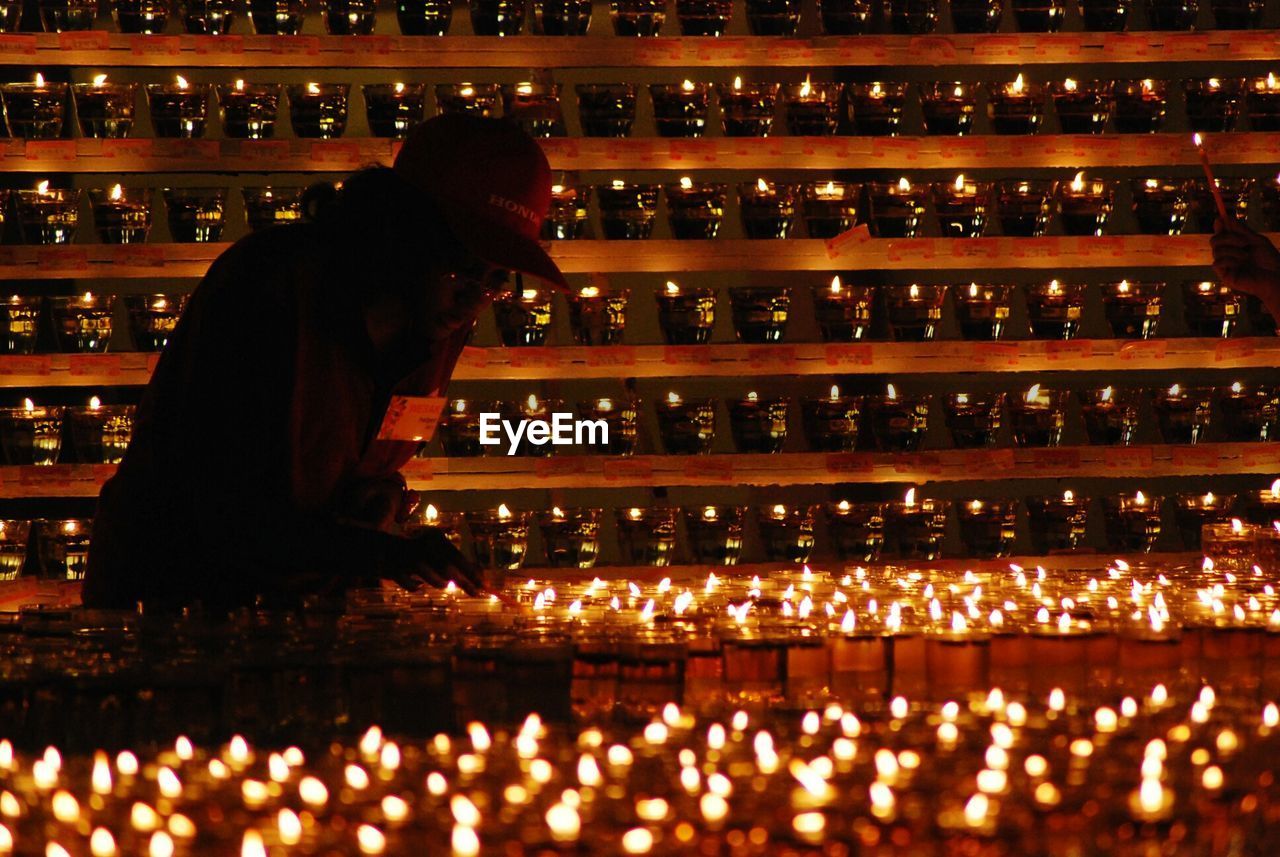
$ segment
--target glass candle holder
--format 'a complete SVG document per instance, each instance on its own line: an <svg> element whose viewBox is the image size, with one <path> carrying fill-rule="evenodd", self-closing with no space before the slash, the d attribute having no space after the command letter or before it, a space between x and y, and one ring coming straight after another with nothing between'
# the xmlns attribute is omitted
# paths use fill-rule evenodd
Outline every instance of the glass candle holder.
<svg viewBox="0 0 1280 857"><path fill-rule="evenodd" d="M1089 498L1076 495L1073 491L1067 490L1060 496L1035 496L1026 498L1032 543L1037 554L1044 554L1074 550L1082 544L1085 538L1088 515Z"/></svg>
<svg viewBox="0 0 1280 857"><path fill-rule="evenodd" d="M1126 446L1132 444L1138 425L1138 397L1135 391L1108 386L1100 388L1079 391L1077 395L1089 443L1093 445L1117 445Z"/></svg>
<svg viewBox="0 0 1280 857"><path fill-rule="evenodd" d="M55 139L61 137L63 128L68 84L60 82L46 82L39 76L35 82L17 82L0 85L0 97L10 135L17 138L30 139Z"/></svg>
<svg viewBox="0 0 1280 857"><path fill-rule="evenodd" d="M301 32L304 21L304 0L248 0L250 18L255 33L261 35L296 35Z"/></svg>
<svg viewBox="0 0 1280 857"><path fill-rule="evenodd" d="M907 83L895 82L851 82L846 87L846 96L853 133L862 136L896 136L906 99Z"/></svg>
<svg viewBox="0 0 1280 857"><path fill-rule="evenodd" d="M1061 27L1066 15L1065 3L1060 0L1011 0L1012 8L1017 29L1022 32L1057 32Z"/></svg>
<svg viewBox="0 0 1280 857"><path fill-rule="evenodd" d="M758 179L755 183L740 183L738 189L740 210L744 232L748 239L784 239L789 237L794 222L796 194L795 186Z"/></svg>
<svg viewBox="0 0 1280 857"><path fill-rule="evenodd" d="M771 454L780 452L786 440L789 409L789 401L786 397L762 398L752 391L743 398L728 403L731 433L738 453Z"/></svg>
<svg viewBox="0 0 1280 857"><path fill-rule="evenodd" d="M1078 7L1085 31L1103 31L1118 32L1126 29L1130 4L1129 0L1079 0Z"/></svg>
<svg viewBox="0 0 1280 857"><path fill-rule="evenodd" d="M601 213L601 223L605 238L612 240L641 240L650 237L656 216L659 188L657 184L630 184L616 179L611 184L596 186Z"/></svg>
<svg viewBox="0 0 1280 857"><path fill-rule="evenodd" d="M1068 391L1046 389L1037 383L1024 393L1009 399L1010 424L1014 445L1021 447L1054 447L1060 445L1065 422L1065 406L1069 395Z"/></svg>
<svg viewBox="0 0 1280 857"><path fill-rule="evenodd" d="M591 21L592 7L590 0L534 0L532 26L535 35L569 36L586 35Z"/></svg>
<svg viewBox="0 0 1280 857"><path fill-rule="evenodd" d="M1026 287L1026 298L1029 320L1033 337L1040 339L1071 340L1077 335L1084 306L1085 284L1064 284L1054 280L1047 284L1031 284Z"/></svg>
<svg viewBox="0 0 1280 857"><path fill-rule="evenodd" d="M1273 522L1280 519L1280 478L1273 482L1269 488L1251 490L1244 492L1241 511L1245 520L1262 526L1271 527Z"/></svg>
<svg viewBox="0 0 1280 857"><path fill-rule="evenodd" d="M67 435L77 463L118 464L123 458L131 438L135 408L131 405L101 405L96 397L86 406L66 408L64 417Z"/></svg>
<svg viewBox="0 0 1280 857"><path fill-rule="evenodd" d="M1183 180L1133 179L1130 184L1133 213L1142 234L1181 235L1185 226L1188 213L1189 184Z"/></svg>
<svg viewBox="0 0 1280 857"><path fill-rule="evenodd" d="M313 83L288 85L290 121L296 137L311 139L332 139L340 137L346 131L350 85L343 83Z"/></svg>
<svg viewBox="0 0 1280 857"><path fill-rule="evenodd" d="M810 449L816 452L850 452L855 450L857 445L861 399L852 395L842 395L839 387L833 384L827 396L801 399L802 425L806 441Z"/></svg>
<svg viewBox="0 0 1280 857"><path fill-rule="evenodd" d="M529 135L538 138L546 138L564 135L564 125L560 102L561 84L555 83L522 82L514 84L505 84L501 87L503 102L504 117L519 124Z"/></svg>
<svg viewBox="0 0 1280 857"><path fill-rule="evenodd" d="M1158 31L1185 31L1194 29L1200 6L1199 0L1145 0L1148 25L1150 29Z"/></svg>
<svg viewBox="0 0 1280 857"><path fill-rule="evenodd" d="M81 295L50 297L49 302L59 350L64 353L100 353L106 351L112 331L114 296L87 292Z"/></svg>
<svg viewBox="0 0 1280 857"><path fill-rule="evenodd" d="M1078 81L1072 78L1068 78L1063 81L1050 84L1050 92L1063 134L1102 134L1114 108L1113 83L1108 80Z"/></svg>
<svg viewBox="0 0 1280 857"><path fill-rule="evenodd" d="M48 181L41 181L35 190L20 189L13 192L16 196L16 210L20 232L24 243L44 245L67 244L73 243L78 225L78 213L82 192L80 188L48 188Z"/></svg>
<svg viewBox="0 0 1280 857"><path fill-rule="evenodd" d="M159 352L165 347L175 328L187 301L187 295L152 294L148 295L126 295L123 299L128 312L130 333L136 350L147 352Z"/></svg>
<svg viewBox="0 0 1280 857"><path fill-rule="evenodd" d="M1214 225L1219 216L1214 198L1206 180L1201 179L1192 181L1188 201L1188 221L1186 231L1208 234L1214 232ZM1242 223L1248 223L1249 200L1254 182L1250 177L1237 177L1225 178L1215 177L1215 183L1230 216Z"/></svg>
<svg viewBox="0 0 1280 857"><path fill-rule="evenodd" d="M714 288L686 288L669 281L663 290L655 294L659 316L659 324L666 342L671 345L691 345L707 343L711 338L715 317L716 292Z"/></svg>
<svg viewBox="0 0 1280 857"><path fill-rule="evenodd" d="M716 238L723 221L728 186L722 183L694 182L686 176L677 183L665 185L669 227L674 237L680 240L702 240Z"/></svg>
<svg viewBox="0 0 1280 857"><path fill-rule="evenodd" d="M89 194L93 211L95 229L102 243L111 244L145 243L152 224L152 188L124 188L118 184L109 189L90 189Z"/></svg>
<svg viewBox="0 0 1280 857"><path fill-rule="evenodd" d="M6 0L0 4L0 33L7 33L16 32L20 26L23 9L23 3L18 0Z"/></svg>
<svg viewBox="0 0 1280 857"><path fill-rule="evenodd" d="M91 83L72 84L71 89L81 134L90 138L127 138L132 131L135 118L136 84L107 82L104 76L100 76Z"/></svg>
<svg viewBox="0 0 1280 857"><path fill-rule="evenodd" d="M552 186L550 206L542 227L542 240L571 240L586 237L589 224L589 207L592 190L591 186L568 186L557 184Z"/></svg>
<svg viewBox="0 0 1280 857"><path fill-rule="evenodd" d="M273 137L282 89L280 84L247 83L243 80L237 80L232 84L215 86L220 109L224 135L234 139L269 139ZM366 104L369 99L368 90L366 86ZM372 127L373 121L372 115L370 121Z"/></svg>
<svg viewBox="0 0 1280 857"><path fill-rule="evenodd" d="M1116 80L1113 87L1114 107L1114 127L1118 133L1156 133L1162 128L1166 113L1168 82L1164 80L1143 79L1139 80Z"/></svg>
<svg viewBox="0 0 1280 857"><path fill-rule="evenodd" d="M963 449L992 447L996 445L1002 422L1002 416L1005 394L1001 392L983 393L960 393L947 393L944 397L944 409L946 424L956 448Z"/></svg>
<svg viewBox="0 0 1280 857"><path fill-rule="evenodd" d="M372 135L378 137L403 138L424 119L426 103L426 84L397 82L390 84L366 84L362 87L368 124Z"/></svg>
<svg viewBox="0 0 1280 857"><path fill-rule="evenodd" d="M1149 339L1155 336L1158 330L1164 282L1143 282L1123 280L1121 281L1101 284L1104 312L1113 334L1116 338L1139 339Z"/></svg>
<svg viewBox="0 0 1280 857"><path fill-rule="evenodd" d="M1262 442L1275 439L1280 400L1274 387L1267 385L1246 384L1238 381L1219 390L1218 404L1222 414L1222 427L1223 439L1229 442Z"/></svg>
<svg viewBox="0 0 1280 857"><path fill-rule="evenodd" d="M180 0L179 7L180 16L185 32L194 35L225 35L229 33L239 15L244 9L244 0Z"/></svg>
<svg viewBox="0 0 1280 857"><path fill-rule="evenodd" d="M436 84L435 91L438 112L442 114L455 113L466 113L488 118L496 116L501 99L499 84L462 82L455 84L450 83Z"/></svg>
<svg viewBox="0 0 1280 857"><path fill-rule="evenodd" d="M601 508L575 508L563 509L554 506L550 511L541 512L538 517L549 566L559 568L574 568L585 569L595 567L599 554L599 535Z"/></svg>
<svg viewBox="0 0 1280 857"><path fill-rule="evenodd" d="M675 393L669 393L666 397L655 402L655 411L664 448L668 454L681 455L709 454L714 441L716 426L716 398L704 398L685 399Z"/></svg>
<svg viewBox="0 0 1280 857"><path fill-rule="evenodd" d="M581 129L584 136L593 137L622 138L630 136L636 113L636 85L629 83L610 84L575 84Z"/></svg>
<svg viewBox="0 0 1280 857"><path fill-rule="evenodd" d="M154 132L157 137L190 139L203 137L206 127L209 84L191 84L179 75L174 83L156 84L147 84L145 88Z"/></svg>
<svg viewBox="0 0 1280 857"><path fill-rule="evenodd" d="M1247 80L1245 86L1245 111L1249 117L1250 129L1254 131L1280 131L1280 80L1273 72L1264 77L1257 77Z"/></svg>
<svg viewBox="0 0 1280 857"><path fill-rule="evenodd" d="M1016 539L1016 528L1018 501L1006 499L975 499L957 500L955 504L960 536L968 555L985 559L997 558L1011 555Z"/></svg>
<svg viewBox="0 0 1280 857"><path fill-rule="evenodd" d="M889 324L895 340L917 342L934 340L940 323L947 289L946 285L911 285L884 286Z"/></svg>
<svg viewBox="0 0 1280 857"><path fill-rule="evenodd" d="M1108 546L1112 550L1130 553L1149 553L1159 538L1162 530L1161 498L1157 496L1148 496L1141 491L1131 494L1120 494L1103 497L1105 530Z"/></svg>
<svg viewBox="0 0 1280 857"><path fill-rule="evenodd" d="M1222 284L1207 281L1184 283L1183 299L1185 320L1191 336L1213 338L1229 338L1234 332L1241 313L1241 296Z"/></svg>
<svg viewBox="0 0 1280 857"><path fill-rule="evenodd" d="M885 521L887 540L897 556L904 559L933 560L940 556L945 533L946 517L946 506L944 501L931 498L916 498L916 489L909 489L904 500L886 503Z"/></svg>
<svg viewBox="0 0 1280 857"><path fill-rule="evenodd" d="M483 446L480 442L480 429L481 413L504 413L507 409L504 403L498 401L455 398L448 401L439 421L437 432L444 455L450 457L476 457L497 451L497 446Z"/></svg>
<svg viewBox="0 0 1280 857"><path fill-rule="evenodd" d="M610 0L611 20L616 36L653 37L660 34L665 19L667 0Z"/></svg>
<svg viewBox="0 0 1280 857"><path fill-rule="evenodd" d="M1105 232L1107 223L1114 206L1114 192L1111 182L1099 179L1085 180L1083 172L1079 172L1070 183L1065 181L1056 183L1055 194L1059 204L1063 231L1066 235L1079 236L1100 236Z"/></svg>
<svg viewBox="0 0 1280 857"><path fill-rule="evenodd" d="M1190 550L1199 550L1201 546L1201 533L1205 524L1229 521L1236 503L1236 494L1180 493L1174 496L1174 506L1175 518L1184 547Z"/></svg>
<svg viewBox="0 0 1280 857"><path fill-rule="evenodd" d="M839 123L840 101L844 85L837 82L812 82L807 77L804 82L797 84L784 84L782 90L784 113L789 136L831 136L835 134Z"/></svg>
<svg viewBox="0 0 1280 857"><path fill-rule="evenodd" d="M679 84L650 84L649 89L653 105L655 125L659 137L684 138L702 137L705 132L709 105L709 88L707 84L686 80Z"/></svg>
<svg viewBox="0 0 1280 857"><path fill-rule="evenodd" d="M801 186L802 215L810 238L830 239L852 228L857 223L858 200L861 194L861 185L842 182L828 181L807 183Z"/></svg>
<svg viewBox="0 0 1280 857"><path fill-rule="evenodd" d="M891 31L895 33L919 35L932 33L936 30L939 19L940 0L889 0L889 20Z"/></svg>
<svg viewBox="0 0 1280 857"><path fill-rule="evenodd" d="M800 564L808 562L814 543L814 512L812 507L776 504L757 509L757 522L767 561Z"/></svg>
<svg viewBox="0 0 1280 857"><path fill-rule="evenodd" d="M1003 135L1024 135L1035 134L1043 121L1045 106L1045 90L1043 84L1026 82L1020 74L1012 83L987 84L989 118L994 132Z"/></svg>
<svg viewBox="0 0 1280 857"><path fill-rule="evenodd" d="M582 418L596 421L602 420L608 425L608 441L603 452L608 455L621 456L629 456L634 454L638 436L637 431L638 405L634 399L627 397L600 397L595 399L579 403L579 413Z"/></svg>
<svg viewBox="0 0 1280 857"><path fill-rule="evenodd" d="M1045 234L1051 214L1052 183L1047 180L1006 180L997 183L994 195L996 217L1005 236L1036 237Z"/></svg>
<svg viewBox="0 0 1280 857"><path fill-rule="evenodd" d="M740 342L751 344L763 344L781 342L785 337L791 299L791 289L784 287L731 287L729 291L731 302L731 317L736 336Z"/></svg>
<svg viewBox="0 0 1280 857"><path fill-rule="evenodd" d="M837 275L828 286L812 286L812 295L816 320L824 342L855 342L865 339L871 325L875 294L875 286L844 284Z"/></svg>
<svg viewBox="0 0 1280 857"><path fill-rule="evenodd" d="M957 286L952 289L957 318L963 338L971 340L997 341L1003 338L1008 326L1014 287L1007 285L996 285L972 283L968 286Z"/></svg>
<svg viewBox="0 0 1280 857"><path fill-rule="evenodd" d="M617 509L615 517L620 545L624 561L632 565L658 567L669 566L674 558L676 546L676 532L678 509L674 507L657 507L645 508L633 507L624 509Z"/></svg>
<svg viewBox="0 0 1280 857"><path fill-rule="evenodd" d="M293 188L269 187L242 187L242 193L248 226L251 231L257 231L275 225L294 223L302 219L301 197L304 189L300 187Z"/></svg>
<svg viewBox="0 0 1280 857"><path fill-rule="evenodd" d="M473 33L478 36L493 36L506 37L519 35L522 31L526 14L525 0L468 0Z"/></svg>
<svg viewBox="0 0 1280 857"><path fill-rule="evenodd" d="M52 520L42 519L33 523L34 530L33 547L36 561L43 577L55 580L83 580L85 573L93 523L91 519L70 519Z"/></svg>
<svg viewBox="0 0 1280 857"><path fill-rule="evenodd" d="M750 33L756 36L779 36L790 37L796 34L801 14L801 0L745 0L747 22Z"/></svg>
<svg viewBox="0 0 1280 857"><path fill-rule="evenodd" d="M818 0L819 19L823 35L860 35L868 32L872 16L878 9L878 5L869 0Z"/></svg>
<svg viewBox="0 0 1280 857"><path fill-rule="evenodd" d="M682 36L706 36L717 37L724 34L732 17L733 0L676 0L676 15Z"/></svg>
<svg viewBox="0 0 1280 857"><path fill-rule="evenodd" d="M477 564L487 569L504 570L517 570L524 564L527 554L530 513L525 511L512 512L503 504L494 510L468 511L465 516L472 539L472 544Z"/></svg>
<svg viewBox="0 0 1280 857"><path fill-rule="evenodd" d="M12 581L22 575L26 561L32 521L8 519L0 521L0 580Z"/></svg>
<svg viewBox="0 0 1280 857"><path fill-rule="evenodd" d="M931 136L962 136L972 133L974 120L976 115L977 85L969 82L950 81L918 83L925 133Z"/></svg>
<svg viewBox="0 0 1280 857"><path fill-rule="evenodd" d="M912 238L916 237L925 209L924 202L931 188L928 184L913 186L905 177L896 182L866 182L869 207L869 226L873 235L880 238Z"/></svg>
<svg viewBox="0 0 1280 857"><path fill-rule="evenodd" d="M452 21L452 3L447 0L396 0L395 7L397 23L402 34L408 36L443 36L447 34Z"/></svg>
<svg viewBox="0 0 1280 857"><path fill-rule="evenodd" d="M950 7L953 28L956 33L992 33L998 31L1003 15L1003 0L951 0Z"/></svg>
<svg viewBox="0 0 1280 857"><path fill-rule="evenodd" d="M371 36L378 21L378 4L373 0L325 0L321 6L325 32L332 36Z"/></svg>
<svg viewBox="0 0 1280 857"><path fill-rule="evenodd" d="M215 243L221 240L225 219L226 188L163 188L167 219L172 241L179 243Z"/></svg>
<svg viewBox="0 0 1280 857"><path fill-rule="evenodd" d="M1217 29L1256 29L1261 28L1266 7L1265 0L1210 0L1210 5Z"/></svg>
<svg viewBox="0 0 1280 857"><path fill-rule="evenodd" d="M863 397L863 408L877 449L886 452L915 452L922 443L927 432L929 404L929 394L901 394L890 383L885 394L869 394Z"/></svg>
<svg viewBox="0 0 1280 857"><path fill-rule="evenodd" d="M1210 425L1213 391L1212 387L1190 387L1175 383L1170 388L1153 391L1152 401L1161 437L1166 444L1194 444L1205 440Z"/></svg>
<svg viewBox="0 0 1280 857"><path fill-rule="evenodd" d="M522 289L504 292L495 299L492 306L501 341L504 347L539 346L545 345L552 318L552 295L548 288L527 286Z"/></svg>
<svg viewBox="0 0 1280 857"><path fill-rule="evenodd" d="M156 34L164 31L169 15L169 0L113 0L112 4L114 17L121 33L148 34Z"/></svg>
<svg viewBox="0 0 1280 857"><path fill-rule="evenodd" d="M34 354L39 327L40 313L43 302L42 297L36 296L11 295L0 298L0 318L3 324L3 335L0 339L0 346L5 354Z"/></svg>
<svg viewBox="0 0 1280 857"><path fill-rule="evenodd" d="M1215 132L1220 133L1233 131L1241 104L1244 87L1244 79L1211 77L1183 80L1188 130L1196 132L1205 133Z"/></svg>
<svg viewBox="0 0 1280 857"><path fill-rule="evenodd" d="M46 32L83 31L92 29L98 10L98 0L39 0L39 9L41 24Z"/></svg>
<svg viewBox="0 0 1280 857"><path fill-rule="evenodd" d="M615 289L587 286L566 295L569 313L569 321L575 345L603 346L622 344L626 320L626 312L630 292L626 289Z"/></svg>
<svg viewBox="0 0 1280 857"><path fill-rule="evenodd" d="M1258 526L1234 518L1229 521L1205 524L1201 536L1201 546L1205 556L1212 560L1216 569L1223 571L1241 571L1249 568L1255 564L1255 550L1257 539Z"/></svg>
<svg viewBox="0 0 1280 857"><path fill-rule="evenodd" d="M741 506L708 505L684 508L683 512L690 550L694 563L721 566L733 566L738 564L742 553L743 533L743 520L746 509Z"/></svg>
<svg viewBox="0 0 1280 857"><path fill-rule="evenodd" d="M846 500L825 504L827 531L838 558L844 562L874 562L878 560L884 545L885 533L886 504L879 502L851 502Z"/></svg>
<svg viewBox="0 0 1280 857"><path fill-rule="evenodd" d="M403 525L405 534L411 536L430 529L439 530L455 548L461 549L463 542L463 528L465 517L462 512L440 510L432 503L425 503L415 508Z"/></svg>
<svg viewBox="0 0 1280 857"><path fill-rule="evenodd" d="M28 398L23 406L0 408L0 447L7 465L51 465L57 462L61 445L63 408L57 407L36 406Z"/></svg>
<svg viewBox="0 0 1280 857"><path fill-rule="evenodd" d="M981 236L986 226L988 202L991 196L992 183L967 180L963 175L959 175L954 182L938 182L932 185L932 194L940 232L944 238L976 238Z"/></svg>
<svg viewBox="0 0 1280 857"><path fill-rule="evenodd" d="M507 402L503 417L510 420L537 421L551 423L554 414L565 410L563 403L558 399L531 394L526 397L513 402ZM551 443L549 435L543 442L534 442L532 432L527 432L516 447L515 455L530 457L549 457L558 452L557 447Z"/></svg>
<svg viewBox="0 0 1280 857"><path fill-rule="evenodd" d="M716 89L719 100L723 132L727 137L767 137L772 130L780 88L777 82L744 82L738 76L731 85L717 84Z"/></svg>

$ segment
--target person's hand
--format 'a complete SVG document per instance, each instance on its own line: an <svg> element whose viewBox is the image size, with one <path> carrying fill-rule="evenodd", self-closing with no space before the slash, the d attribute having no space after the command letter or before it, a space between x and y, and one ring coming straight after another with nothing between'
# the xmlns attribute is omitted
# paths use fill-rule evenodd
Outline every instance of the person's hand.
<svg viewBox="0 0 1280 857"><path fill-rule="evenodd" d="M416 589L426 584L442 589L451 581L469 595L476 595L485 588L481 568L460 552L439 528L428 527L413 535L395 540L389 567L383 572L406 589Z"/></svg>
<svg viewBox="0 0 1280 857"><path fill-rule="evenodd" d="M1260 298L1270 309L1280 303L1280 251L1264 236L1233 219L1224 223L1220 218L1215 224L1215 233L1211 239L1214 270L1222 284L1233 290Z"/></svg>

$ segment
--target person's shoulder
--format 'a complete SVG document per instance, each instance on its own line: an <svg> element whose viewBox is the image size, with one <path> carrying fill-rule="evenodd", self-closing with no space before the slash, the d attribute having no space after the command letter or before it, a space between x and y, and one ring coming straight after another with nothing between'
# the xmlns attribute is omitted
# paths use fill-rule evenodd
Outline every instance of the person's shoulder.
<svg viewBox="0 0 1280 857"><path fill-rule="evenodd" d="M310 222L267 227L243 236L221 253L211 266L201 286L206 292L215 291L226 294L249 295L258 298L277 296L282 298L293 291L299 278L306 278L321 256L322 244L316 226Z"/></svg>

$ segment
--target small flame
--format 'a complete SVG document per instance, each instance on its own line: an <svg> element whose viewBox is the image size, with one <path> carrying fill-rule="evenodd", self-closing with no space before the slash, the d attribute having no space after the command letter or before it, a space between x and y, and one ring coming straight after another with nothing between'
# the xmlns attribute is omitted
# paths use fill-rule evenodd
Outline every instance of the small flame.
<svg viewBox="0 0 1280 857"><path fill-rule="evenodd" d="M964 191L965 183L964 185L965 178L963 174L959 174L956 178L954 184L954 189L958 192Z"/></svg>
<svg viewBox="0 0 1280 857"><path fill-rule="evenodd" d="M763 193L767 193L771 190L768 184L763 178L758 178L756 187L759 192Z"/></svg>
<svg viewBox="0 0 1280 857"><path fill-rule="evenodd" d="M672 405L677 405L681 403L682 399L678 393L672 391L668 393L666 398L668 403Z"/></svg>
<svg viewBox="0 0 1280 857"><path fill-rule="evenodd" d="M676 295L680 293L680 289L679 285L672 281L667 281L665 285L665 292L669 295Z"/></svg>
<svg viewBox="0 0 1280 857"><path fill-rule="evenodd" d="M684 190L691 190L693 186L693 182L691 178L687 176L680 178L679 183L680 187Z"/></svg>
<svg viewBox="0 0 1280 857"><path fill-rule="evenodd" d="M1070 186L1073 191L1078 192L1082 191L1084 186L1084 172L1080 171L1075 176Z"/></svg>
<svg viewBox="0 0 1280 857"><path fill-rule="evenodd" d="M1075 496L1072 490L1069 489L1064 491L1063 498L1064 502L1069 503L1075 502Z"/></svg>
<svg viewBox="0 0 1280 857"><path fill-rule="evenodd" d="M838 275L834 276L830 284L830 290L832 294L840 294L842 291L842 284Z"/></svg>
<svg viewBox="0 0 1280 857"><path fill-rule="evenodd" d="M901 177L899 181L897 186L900 192L909 192L911 189L911 185L906 177Z"/></svg>
<svg viewBox="0 0 1280 857"><path fill-rule="evenodd" d="M318 83L312 82L307 83L307 90L309 94L315 95L319 95L321 91Z"/></svg>
<svg viewBox="0 0 1280 857"><path fill-rule="evenodd" d="M123 196L123 190L121 185L117 183L111 189L109 196L110 200L115 201L121 200Z"/></svg>
<svg viewBox="0 0 1280 857"><path fill-rule="evenodd" d="M424 519L427 524L432 525L438 521L439 515L439 511L434 505L429 503L426 507L424 513Z"/></svg>
<svg viewBox="0 0 1280 857"><path fill-rule="evenodd" d="M801 86L799 94L800 98L806 98L811 94L812 90L810 76L807 74Z"/></svg>
<svg viewBox="0 0 1280 857"><path fill-rule="evenodd" d="M29 398L25 398L23 402L23 410L29 413L34 411L36 406L33 401Z"/></svg>
<svg viewBox="0 0 1280 857"><path fill-rule="evenodd" d="M1198 148L1203 148L1203 138L1199 132L1195 132L1193 135L1193 144Z"/></svg>
<svg viewBox="0 0 1280 857"><path fill-rule="evenodd" d="M742 78L739 76L735 76L732 87L736 91L742 89Z"/></svg>
<svg viewBox="0 0 1280 857"><path fill-rule="evenodd" d="M1063 87L1066 92L1073 92L1077 91L1078 87L1077 81L1071 78L1065 78Z"/></svg>
<svg viewBox="0 0 1280 857"><path fill-rule="evenodd" d="M1241 534L1243 531L1243 522L1238 518L1233 518L1231 521L1232 534Z"/></svg>
<svg viewBox="0 0 1280 857"><path fill-rule="evenodd" d="M238 91L243 91L245 87L245 81L242 79L237 79L234 84L234 88Z"/></svg>
<svg viewBox="0 0 1280 857"><path fill-rule="evenodd" d="M891 400L897 400L897 394L895 386L890 382L887 386L887 397Z"/></svg>
<svg viewBox="0 0 1280 857"><path fill-rule="evenodd" d="M837 402L840 397L840 389L838 385L832 385L829 392L830 394L830 399Z"/></svg>
<svg viewBox="0 0 1280 857"><path fill-rule="evenodd" d="M1111 401L1113 394L1113 388L1109 386L1104 388L1101 394L1100 399L1102 401Z"/></svg>
<svg viewBox="0 0 1280 857"><path fill-rule="evenodd" d="M103 86L107 82L108 76L105 74L100 74L93 77L92 83L95 87L99 87Z"/></svg>
<svg viewBox="0 0 1280 857"><path fill-rule="evenodd" d="M1145 505L1147 501L1146 497L1141 490L1138 490L1135 495L1134 500L1136 505Z"/></svg>
<svg viewBox="0 0 1280 857"><path fill-rule="evenodd" d="M45 80L41 73L37 72L34 79L35 86L40 87L45 87Z"/></svg>
<svg viewBox="0 0 1280 857"><path fill-rule="evenodd" d="M913 506L916 502L916 488L912 486L906 493L904 499L904 504L907 506Z"/></svg>
<svg viewBox="0 0 1280 857"><path fill-rule="evenodd" d="M177 87L181 90L185 90L189 88L189 84L187 80L180 75L175 75L175 80Z"/></svg>
<svg viewBox="0 0 1280 857"><path fill-rule="evenodd" d="M91 410L97 410L101 408L101 402L98 396L92 396L89 401L88 405Z"/></svg>
<svg viewBox="0 0 1280 857"><path fill-rule="evenodd" d="M1013 94L1021 94L1024 89L1024 80L1023 76L1020 72L1013 83L1009 87L1009 91Z"/></svg>
<svg viewBox="0 0 1280 857"><path fill-rule="evenodd" d="M681 85L681 89L685 92L691 92L695 90L695 85L691 80L685 79Z"/></svg>
<svg viewBox="0 0 1280 857"><path fill-rule="evenodd" d="M37 193L41 195L47 194L49 191L49 180L42 180L37 184L36 189Z"/></svg>
<svg viewBox="0 0 1280 857"><path fill-rule="evenodd" d="M1025 400L1029 403L1034 403L1039 399L1041 387L1041 384L1034 384L1027 392L1025 395Z"/></svg>
<svg viewBox="0 0 1280 857"><path fill-rule="evenodd" d="M512 513L506 504L502 502L497 509L497 515L500 520L507 520L512 517Z"/></svg>

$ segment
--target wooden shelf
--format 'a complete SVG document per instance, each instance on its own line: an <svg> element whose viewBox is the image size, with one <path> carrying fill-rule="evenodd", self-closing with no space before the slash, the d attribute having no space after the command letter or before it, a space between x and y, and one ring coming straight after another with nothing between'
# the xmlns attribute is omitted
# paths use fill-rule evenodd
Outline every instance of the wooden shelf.
<svg viewBox="0 0 1280 857"><path fill-rule="evenodd" d="M947 239L872 239L860 226L832 241L808 239L768 240L726 239L693 242L664 239L629 241L580 240L549 242L550 252L564 273L747 271L950 270L1032 269L1057 271L1113 267L1204 267L1212 261L1207 235L1009 238ZM55 246L0 246L0 280L124 278L199 278L227 244L168 244L112 245L87 244Z"/></svg>
<svg viewBox="0 0 1280 857"><path fill-rule="evenodd" d="M540 141L554 170L623 172L630 170L819 170L878 169L899 171L1061 168L1067 170L1133 167L1197 166L1199 160L1187 134L1129 135L1081 135L929 137L801 137L669 139L661 138L553 138ZM390 164L401 144L394 139L352 138L324 141L297 139L249 140L132 139L0 140L0 171L19 173L211 173L348 172L373 163ZM1280 146L1280 133L1252 133L1209 135L1208 145L1220 165L1273 165Z"/></svg>
<svg viewBox="0 0 1280 857"><path fill-rule="evenodd" d="M870 342L847 344L803 343L761 346L734 344L698 346L643 345L603 347L561 346L518 348L466 347L456 367L453 380L572 380L617 378L740 377L773 375L942 374L990 371L1011 372L1174 370L1274 368L1280 365L1280 337L1251 337L1234 339L1077 340L1066 342L1031 340L1004 342L939 341L923 343ZM107 354L0 355L0 388L76 386L122 386L147 384L159 354L123 352Z"/></svg>
<svg viewBox="0 0 1280 857"><path fill-rule="evenodd" d="M990 482L1010 479L1133 478L1252 474L1272 476L1280 471L1280 444L1221 443L1192 446L1148 445L1125 447L1063 447L1043 449L943 450L914 453L793 453L774 455L729 454L698 456L641 455L629 458L610 456L503 457L458 459L426 458L412 460L402 471L411 488L426 491L448 491L681 486L715 486L740 485L779 486L860 483ZM0 467L0 497L92 497L115 469L110 465L58 465L42 467Z"/></svg>
<svg viewBox="0 0 1280 857"><path fill-rule="evenodd" d="M0 35L0 64L49 67L60 66L190 68L472 68L749 67L898 66L1039 65L1073 63L1149 64L1275 60L1280 54L1280 32L1269 30L1245 31L939 35L921 36L889 35L785 39L768 37L678 38L616 38L602 15L590 37L406 37L391 34L362 37L322 36L247 36L129 35L102 31Z"/></svg>

